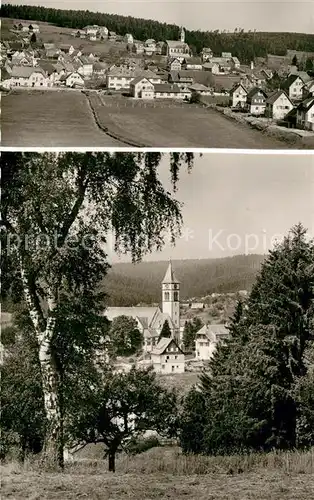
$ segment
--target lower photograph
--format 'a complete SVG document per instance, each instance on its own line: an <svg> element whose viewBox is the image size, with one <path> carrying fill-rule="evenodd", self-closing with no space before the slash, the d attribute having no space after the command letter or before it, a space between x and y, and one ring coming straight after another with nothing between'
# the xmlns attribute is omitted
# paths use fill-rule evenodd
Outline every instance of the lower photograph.
<svg viewBox="0 0 314 500"><path fill-rule="evenodd" d="M5 152L1 156L2 185L1 250L1 470L3 499L71 499L78 498L124 500L182 498L193 500L226 499L274 500L313 499L314 479L314 155L275 153L182 153L77 151L39 152Z"/></svg>

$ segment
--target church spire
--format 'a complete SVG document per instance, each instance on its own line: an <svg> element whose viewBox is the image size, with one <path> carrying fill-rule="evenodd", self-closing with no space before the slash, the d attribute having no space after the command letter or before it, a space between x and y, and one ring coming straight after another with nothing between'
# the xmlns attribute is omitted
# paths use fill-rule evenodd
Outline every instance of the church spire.
<svg viewBox="0 0 314 500"><path fill-rule="evenodd" d="M180 32L180 41L183 43L185 43L185 31L182 25Z"/></svg>
<svg viewBox="0 0 314 500"><path fill-rule="evenodd" d="M172 264L171 260L169 260L169 264L166 273L162 282L164 284L170 284L175 283L179 284L180 283L175 276L174 272L173 271Z"/></svg>

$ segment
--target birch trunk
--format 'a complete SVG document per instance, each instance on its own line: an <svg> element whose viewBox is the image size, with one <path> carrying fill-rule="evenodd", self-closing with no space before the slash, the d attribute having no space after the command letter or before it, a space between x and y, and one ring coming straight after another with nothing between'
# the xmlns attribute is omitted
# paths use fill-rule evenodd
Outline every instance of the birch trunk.
<svg viewBox="0 0 314 500"><path fill-rule="evenodd" d="M63 412L60 403L60 396L63 388L60 385L59 375L56 368L51 350L51 341L54 333L55 323L54 313L56 308L57 303L52 293L49 290L47 299L48 307L48 312L46 321L44 320L43 313L36 297L32 292L30 284L22 262L21 263L21 275L24 287L24 295L28 306L30 317L32 321L36 336L38 348L38 353L41 371L42 386L44 398L44 404L47 422L46 436L44 446L44 452L48 460L62 468L64 464L63 447L64 449L63 436Z"/></svg>

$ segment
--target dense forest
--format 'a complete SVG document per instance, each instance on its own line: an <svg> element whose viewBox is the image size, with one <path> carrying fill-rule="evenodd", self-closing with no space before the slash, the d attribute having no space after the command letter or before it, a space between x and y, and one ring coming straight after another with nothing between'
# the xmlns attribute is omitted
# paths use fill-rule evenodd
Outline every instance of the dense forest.
<svg viewBox="0 0 314 500"><path fill-rule="evenodd" d="M85 26L91 24L105 25L110 30L114 31L118 34L132 33L135 39L144 40L151 38L158 40L177 39L179 34L179 27L173 24L161 23L157 21L96 12L71 10L64 10L35 6L3 4L1 8L1 17L49 22L58 26L76 29L81 29ZM287 49L314 52L314 34L289 33L245 32L240 28L236 28L234 33L221 32L217 30L213 31L186 31L186 40L195 54L199 53L203 47L210 47L216 55L224 51L230 51L243 62L248 62L257 57L264 57L269 53L279 55L285 55Z"/></svg>
<svg viewBox="0 0 314 500"><path fill-rule="evenodd" d="M217 259L181 260L173 261L173 266L177 277L181 283L181 299L205 296L214 292L219 293L235 292L242 289L250 289L264 259L261 255L241 255L233 257ZM104 281L105 290L108 295L108 304L119 306L128 306L140 303L159 303L161 298L161 282L165 274L168 263L164 261L156 262L142 262L135 265L127 263L114 264Z"/></svg>

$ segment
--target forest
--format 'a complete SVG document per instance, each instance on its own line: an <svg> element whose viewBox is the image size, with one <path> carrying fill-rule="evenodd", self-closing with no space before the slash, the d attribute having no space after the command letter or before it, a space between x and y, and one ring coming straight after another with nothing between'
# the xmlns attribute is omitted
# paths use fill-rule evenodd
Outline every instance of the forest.
<svg viewBox="0 0 314 500"><path fill-rule="evenodd" d="M169 39L173 40L178 38L179 26L172 24L162 23L157 21L104 13L76 10L65 10L35 6L3 4L1 8L1 17L48 22L61 27L82 29L87 25L105 25L109 30L121 35L132 33L134 39L141 40L152 38L158 41L163 41ZM193 52L197 55L205 47L210 47L217 56L223 51L230 51L243 62L249 62L257 57L265 57L268 53L278 55L285 55L287 49L314 52L314 35L301 33L260 32L252 31L245 32L240 28L236 28L233 33L222 32L218 29L213 31L194 31L186 30L186 40Z"/></svg>

